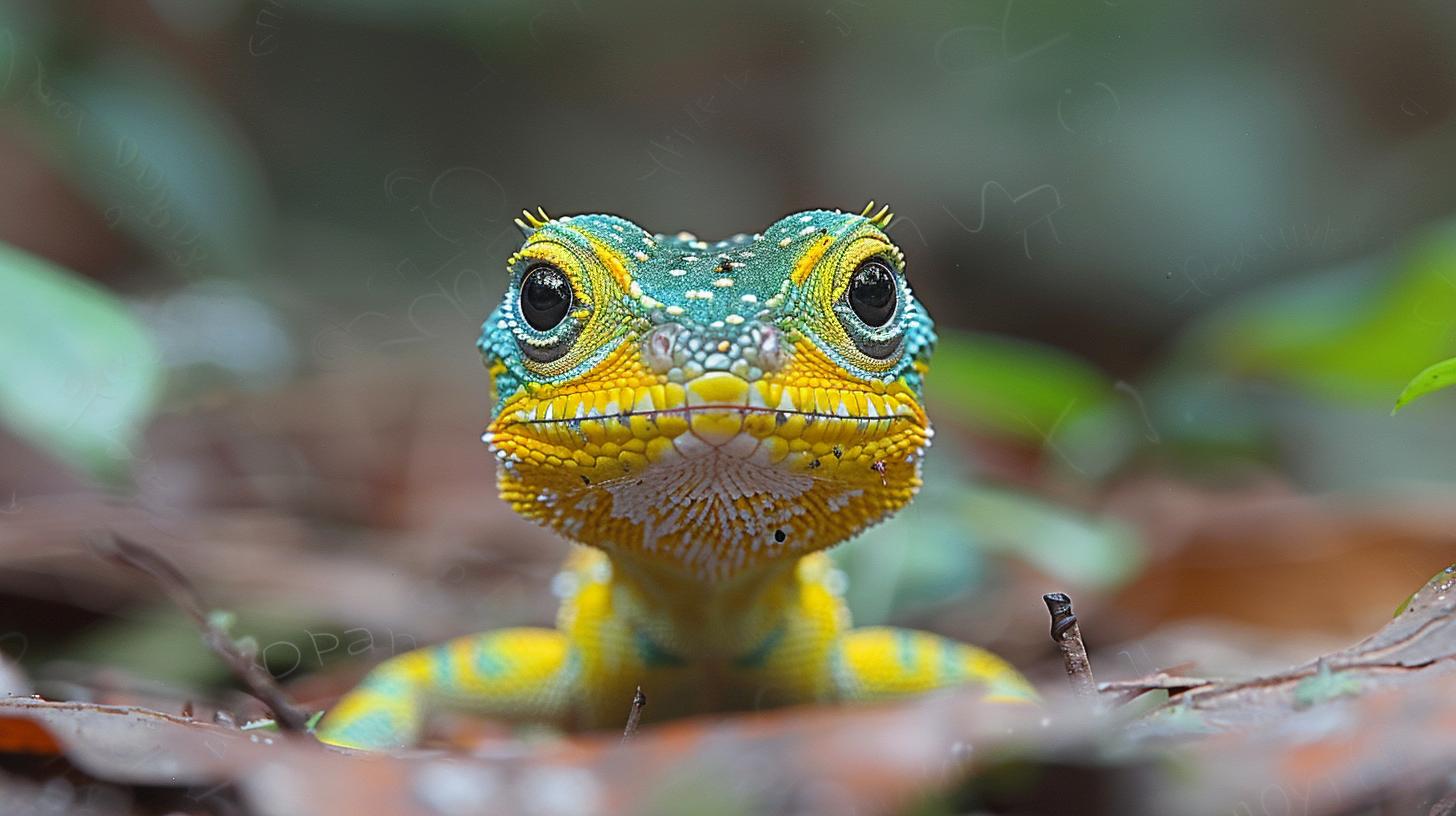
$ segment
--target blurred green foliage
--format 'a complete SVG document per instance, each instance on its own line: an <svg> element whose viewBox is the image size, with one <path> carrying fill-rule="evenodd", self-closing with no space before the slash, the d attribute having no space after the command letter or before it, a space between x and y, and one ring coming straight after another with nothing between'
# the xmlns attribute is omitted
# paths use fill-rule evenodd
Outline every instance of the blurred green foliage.
<svg viewBox="0 0 1456 816"><path fill-rule="evenodd" d="M72 465L109 482L123 476L130 467L133 444L156 399L161 379L158 355L148 335L123 304L107 292L50 263L0 243L0 350L0 419L18 433Z"/></svg>
<svg viewBox="0 0 1456 816"><path fill-rule="evenodd" d="M1176 365L1208 366L1234 376L1275 381L1322 399L1384 399L1405 381L1412 367L1456 351L1451 322L1456 313L1456 227L1447 227L1418 238L1396 253L1373 256L1354 265L1260 291L1211 315L1185 337Z"/></svg>
<svg viewBox="0 0 1456 816"><path fill-rule="evenodd" d="M85 111L86 118L73 128L57 122L47 135L49 143L66 154L64 164L103 210L108 222L136 237L180 274L252 274L264 268L259 255L268 244L271 208L255 158L228 115L171 67L135 49L117 49L55 79L55 92Z"/></svg>
<svg viewBox="0 0 1456 816"><path fill-rule="evenodd" d="M949 450L936 446L926 459L925 483L915 501L905 510L835 551L836 561L849 577L845 597L858 624L871 624L902 618L975 592L996 570L987 561L988 554L1023 560L1070 591L1108 591L1136 575L1144 557L1144 546L1132 529L1115 521L1092 516L1023 493L989 486L974 479L975 472Z"/></svg>
<svg viewBox="0 0 1456 816"><path fill-rule="evenodd" d="M41 648L28 659L37 664L60 657L88 664L108 666L182 688L205 688L230 685L236 682L229 668L209 649L195 624L169 603L129 611L125 617L106 619L59 648ZM343 624L302 624L304 610L270 607L224 613L233 620L227 630L240 650L256 654L256 660L280 680L296 680L332 664L358 660L378 660L420 645L412 636L375 635Z"/></svg>
<svg viewBox="0 0 1456 816"><path fill-rule="evenodd" d="M1108 378L1085 361L1051 347L1005 337L964 332L949 328L940 331L927 388L938 418L960 422L967 427L1039 444L1061 423L1073 423L1106 407L1115 391Z"/></svg>
<svg viewBox="0 0 1456 816"><path fill-rule="evenodd" d="M1394 248L1301 279L1259 289L1234 300L1189 327L1146 380L1150 416L1172 451L1206 472L1209 461L1256 463L1282 472L1315 489L1389 488L1417 480L1449 481L1456 442L1444 429L1445 421L1438 411L1389 420L1389 399L1410 379L1410 372L1456 351L1456 227L1441 225L1421 232Z"/></svg>
<svg viewBox="0 0 1456 816"><path fill-rule="evenodd" d="M10 122L32 146L49 157L56 168L90 198L107 223L148 247L156 258L178 275L239 274L257 271L270 238L268 228L271 209L255 155L229 115L173 65L123 41L83 54L72 50L63 30L50 29L46 15L26 15L11 7L0 10L0 104L21 115Z"/></svg>

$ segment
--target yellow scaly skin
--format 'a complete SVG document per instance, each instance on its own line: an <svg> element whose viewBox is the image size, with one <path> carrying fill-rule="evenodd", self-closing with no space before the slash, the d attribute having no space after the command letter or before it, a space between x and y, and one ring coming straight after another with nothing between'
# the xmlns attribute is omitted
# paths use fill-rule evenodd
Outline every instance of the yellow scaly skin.
<svg viewBox="0 0 1456 816"><path fill-rule="evenodd" d="M618 728L638 685L650 696L644 720L810 702L882 699L973 683L998 700L1031 700L1035 694L1015 670L993 654L928 633L885 627L852 629L839 574L823 551L905 506L919 486L921 458L931 436L920 393L934 336L932 322L905 284L903 255L884 232L892 216L871 206L858 214L819 210L789 215L764 231L709 245L688 234L654 235L615 215L586 215L552 219L541 212L518 222L527 240L509 262L512 285L480 337L496 403L485 438L500 462L499 493L518 512L580 543L554 584L563 598L555 629L514 628L461 638L386 660L327 714L317 732L326 743L373 749L413 745L432 710L456 708L508 720L581 728Z"/></svg>

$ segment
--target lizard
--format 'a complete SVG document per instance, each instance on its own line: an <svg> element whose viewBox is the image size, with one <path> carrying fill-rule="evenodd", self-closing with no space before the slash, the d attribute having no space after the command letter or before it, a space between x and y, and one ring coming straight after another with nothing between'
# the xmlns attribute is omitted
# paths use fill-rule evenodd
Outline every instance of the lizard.
<svg viewBox="0 0 1456 816"><path fill-rule="evenodd" d="M905 255L886 233L893 214L872 202L860 213L813 209L785 216L761 232L710 243L688 233L656 234L607 213L550 218L542 208L515 221L526 238L507 263L511 283L478 337L494 405L484 440L497 460L499 494L515 511L576 543L552 586L561 599L555 628L517 627L466 636L393 656L370 671L319 723L316 735L327 744L385 750L417 743L431 711L456 708L499 719L587 730L620 725L639 686L651 700L642 721L815 702L879 700L971 683L989 700L1031 701L1036 693L1010 664L986 650L926 632L883 626L853 628L843 594L845 580L824 551L906 506L921 484L921 462L933 434L921 398L935 336L932 319L906 283Z"/></svg>

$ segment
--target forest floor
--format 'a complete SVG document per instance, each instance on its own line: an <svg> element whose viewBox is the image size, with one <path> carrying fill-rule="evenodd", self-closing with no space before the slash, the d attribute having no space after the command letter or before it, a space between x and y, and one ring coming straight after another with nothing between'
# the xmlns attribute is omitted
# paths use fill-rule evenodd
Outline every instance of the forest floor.
<svg viewBox="0 0 1456 816"><path fill-rule="evenodd" d="M0 653L0 801L0 814L884 813L1456 813L1456 575L1440 571L1456 552L1456 503L1451 495L1347 498L1302 497L1275 483L1213 491L1152 470L1123 478L1080 502L1135 527L1150 547L1137 576L1110 590L1072 587L1011 556L997 561L1002 579L972 597L898 614L901 620L986 643L1027 669L1047 698L1043 706L990 706L961 691L888 705L767 711L646 726L630 735L524 732L466 718L439 722L425 748L397 755L367 755L324 747L304 733L257 722L322 710L376 661L396 652L490 625L549 622L555 602L547 588L565 545L513 516L494 498L488 458L472 441L484 422L472 395L433 372L326 376L284 392L170 413L153 425L126 500L88 489L16 442L0 439L0 483L18 485L0 519ZM1070 591L1101 688L1090 696L1073 693L1040 596L1057 589ZM1016 483L1026 451L988 449L984 440L942 434L991 462L992 476Z"/></svg>

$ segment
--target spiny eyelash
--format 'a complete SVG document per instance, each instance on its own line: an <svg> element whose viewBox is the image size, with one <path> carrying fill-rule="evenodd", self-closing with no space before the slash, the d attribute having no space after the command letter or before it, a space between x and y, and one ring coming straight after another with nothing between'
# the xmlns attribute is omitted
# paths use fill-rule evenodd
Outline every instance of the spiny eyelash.
<svg viewBox="0 0 1456 816"><path fill-rule="evenodd" d="M872 216L870 214L876 203L871 199L859 215L868 219L870 223L883 230L887 228L894 216L890 210L888 205L882 206L881 209Z"/></svg>
<svg viewBox="0 0 1456 816"><path fill-rule="evenodd" d="M521 218L514 219L514 223L523 231L538 229L544 226L548 223L553 220L544 210L544 208L538 206L537 213L533 214L528 210L523 210L524 222Z"/></svg>

